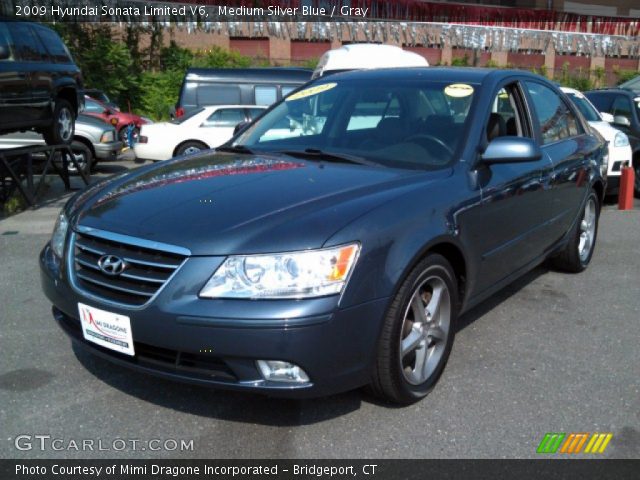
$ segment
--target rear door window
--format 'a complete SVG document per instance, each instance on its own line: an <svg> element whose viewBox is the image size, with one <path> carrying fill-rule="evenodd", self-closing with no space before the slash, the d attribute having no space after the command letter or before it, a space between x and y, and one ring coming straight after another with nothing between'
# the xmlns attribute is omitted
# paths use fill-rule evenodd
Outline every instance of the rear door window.
<svg viewBox="0 0 640 480"><path fill-rule="evenodd" d="M598 93L592 92L594 93L588 93L586 96L597 109L598 111L602 112L606 112L610 113L611 110L612 96L604 93Z"/></svg>
<svg viewBox="0 0 640 480"><path fill-rule="evenodd" d="M212 105L235 104L240 104L240 89L237 85L214 84L202 84L197 87L196 95L197 105L204 106Z"/></svg>
<svg viewBox="0 0 640 480"><path fill-rule="evenodd" d="M254 90L255 96L255 104L260 105L269 106L277 101L277 87L273 86L267 86L257 85Z"/></svg>
<svg viewBox="0 0 640 480"><path fill-rule="evenodd" d="M260 115L266 110L263 109L251 108L249 109L248 110L247 108L250 119L252 120L256 118Z"/></svg>
<svg viewBox="0 0 640 480"><path fill-rule="evenodd" d="M541 132L544 144L552 143L567 138L578 135L579 129L577 121L573 113L559 95L551 89L541 84L534 82L525 82L532 102L538 118L539 128Z"/></svg>
<svg viewBox="0 0 640 480"><path fill-rule="evenodd" d="M39 39L34 33L32 29L28 24L9 22L7 24L13 38L16 56L23 61L42 61L47 60L48 55Z"/></svg>
<svg viewBox="0 0 640 480"><path fill-rule="evenodd" d="M49 54L50 57L57 63L71 63L72 61L68 50L57 34L50 30L45 28L37 28L36 31Z"/></svg>
<svg viewBox="0 0 640 480"><path fill-rule="evenodd" d="M622 116L628 119L630 123L633 121L632 116L632 104L629 98L623 95L617 95L612 105L612 111L611 113L615 116Z"/></svg>
<svg viewBox="0 0 640 480"><path fill-rule="evenodd" d="M281 88L282 97L284 98L286 96L298 87L299 86L293 86L283 85Z"/></svg>
<svg viewBox="0 0 640 480"><path fill-rule="evenodd" d="M238 124L245 121L245 113L244 108L224 108L217 110L208 117L202 125L202 127L234 127Z"/></svg>

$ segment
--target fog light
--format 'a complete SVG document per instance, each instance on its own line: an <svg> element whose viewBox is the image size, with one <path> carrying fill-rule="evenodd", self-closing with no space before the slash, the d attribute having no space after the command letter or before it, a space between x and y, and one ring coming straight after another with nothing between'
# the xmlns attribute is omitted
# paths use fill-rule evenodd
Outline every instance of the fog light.
<svg viewBox="0 0 640 480"><path fill-rule="evenodd" d="M309 376L298 366L289 362L270 360L258 360L256 363L264 379L268 381L292 383L305 383L309 382Z"/></svg>

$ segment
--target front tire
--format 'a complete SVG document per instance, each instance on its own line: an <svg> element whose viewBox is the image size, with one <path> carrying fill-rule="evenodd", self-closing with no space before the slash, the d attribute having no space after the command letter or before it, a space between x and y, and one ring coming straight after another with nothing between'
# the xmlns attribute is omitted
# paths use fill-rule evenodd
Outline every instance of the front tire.
<svg viewBox="0 0 640 480"><path fill-rule="evenodd" d="M75 130L75 119L72 107L70 103L63 99L57 99L55 103L52 124L42 132L47 145L70 144L72 140Z"/></svg>
<svg viewBox="0 0 640 480"><path fill-rule="evenodd" d="M552 261L553 266L561 270L572 273L578 273L586 269L590 262L595 248L600 210L600 204L598 196L594 190L591 190L583 208L579 219L571 233L571 238L563 250Z"/></svg>
<svg viewBox="0 0 640 480"><path fill-rule="evenodd" d="M89 147L82 142L76 140L71 143L71 149L80 169L84 174L89 175L94 166L95 159ZM69 173L78 174L78 171L73 163L69 163Z"/></svg>
<svg viewBox="0 0 640 480"><path fill-rule="evenodd" d="M456 278L451 266L445 258L437 254L430 254L417 264L404 281L393 300L387 313L379 340L377 354L370 387L374 394L390 402L402 404L409 404L424 398L435 385L445 366L453 344L458 306L458 292Z"/></svg>

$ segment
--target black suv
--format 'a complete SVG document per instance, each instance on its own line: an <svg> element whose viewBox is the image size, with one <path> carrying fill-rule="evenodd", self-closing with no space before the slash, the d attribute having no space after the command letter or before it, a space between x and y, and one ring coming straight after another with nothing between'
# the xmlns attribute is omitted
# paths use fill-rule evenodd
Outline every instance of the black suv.
<svg viewBox="0 0 640 480"><path fill-rule="evenodd" d="M635 190L636 196L640 196L640 94L629 89L621 88L612 88L585 92L585 94L599 111L609 113L614 116L614 126L628 135L633 154L633 165L635 172Z"/></svg>
<svg viewBox="0 0 640 480"><path fill-rule="evenodd" d="M0 23L0 134L33 129L41 133L49 145L70 143L74 134L76 116L84 104L81 73L61 39L53 30L35 23L9 21Z"/></svg>

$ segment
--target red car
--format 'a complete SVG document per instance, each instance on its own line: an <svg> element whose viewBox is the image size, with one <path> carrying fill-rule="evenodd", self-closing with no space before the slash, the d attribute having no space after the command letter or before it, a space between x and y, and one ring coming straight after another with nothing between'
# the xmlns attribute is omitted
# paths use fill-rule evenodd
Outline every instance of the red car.
<svg viewBox="0 0 640 480"><path fill-rule="evenodd" d="M115 110L95 99L85 95L85 110L81 113L98 118L113 125L116 129L119 139L129 146L128 126L133 125L134 127L131 137L136 138L138 137L141 125L150 123L148 120L135 114Z"/></svg>

